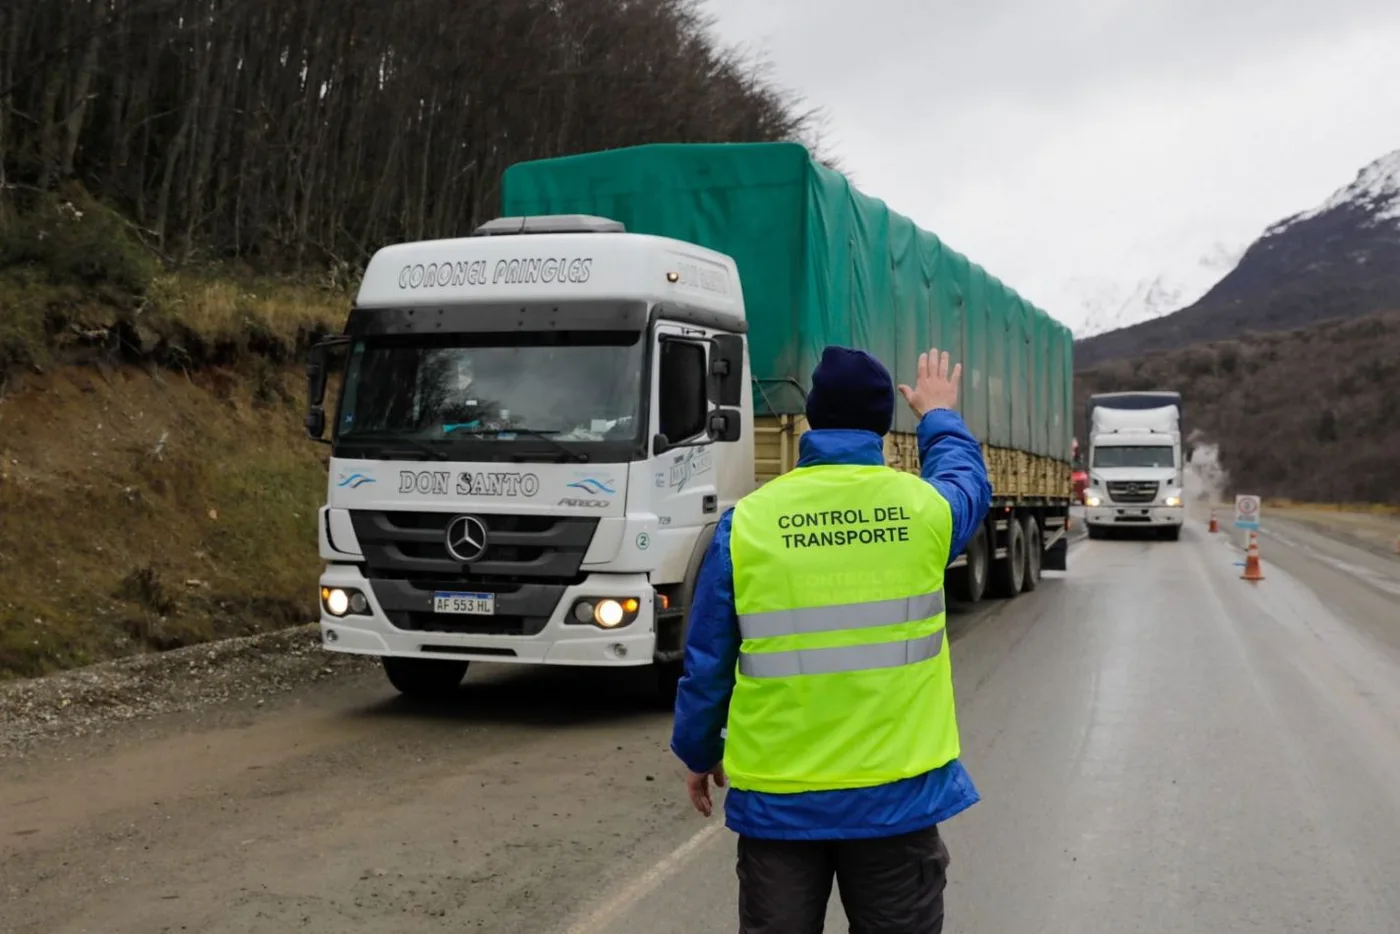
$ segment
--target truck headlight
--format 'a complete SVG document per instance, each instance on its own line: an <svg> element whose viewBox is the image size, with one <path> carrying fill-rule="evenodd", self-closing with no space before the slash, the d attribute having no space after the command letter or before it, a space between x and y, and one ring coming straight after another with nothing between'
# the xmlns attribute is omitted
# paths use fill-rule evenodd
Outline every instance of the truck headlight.
<svg viewBox="0 0 1400 934"><path fill-rule="evenodd" d="M582 598L573 605L571 612L572 620L578 623L592 624L604 629L615 629L629 624L635 620L640 610L640 602L636 597L618 598Z"/></svg>
<svg viewBox="0 0 1400 934"><path fill-rule="evenodd" d="M1091 507L1097 507L1101 505L1101 500L1099 496L1090 494L1086 496L1084 501L1086 506Z"/></svg>
<svg viewBox="0 0 1400 934"><path fill-rule="evenodd" d="M1169 507L1178 507L1182 505L1182 501L1179 495L1169 495L1165 500L1165 505Z"/></svg>
<svg viewBox="0 0 1400 934"><path fill-rule="evenodd" d="M369 611L369 603L364 594L357 590L350 590L339 588L323 588L321 590L321 599L324 609L332 616L343 617L348 614L367 615Z"/></svg>
<svg viewBox="0 0 1400 934"><path fill-rule="evenodd" d="M615 600L607 599L601 601L595 606L594 615L595 622L606 628L613 628L619 625L625 616L622 604Z"/></svg>

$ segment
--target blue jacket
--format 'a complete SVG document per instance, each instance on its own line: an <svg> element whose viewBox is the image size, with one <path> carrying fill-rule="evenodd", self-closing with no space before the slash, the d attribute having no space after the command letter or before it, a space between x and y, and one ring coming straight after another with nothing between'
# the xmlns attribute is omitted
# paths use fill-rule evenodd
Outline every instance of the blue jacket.
<svg viewBox="0 0 1400 934"><path fill-rule="evenodd" d="M724 801L728 827L740 835L768 839L852 839L891 836L913 832L946 820L976 803L981 798L961 763L957 760L923 775L875 787L785 794L729 790ZM671 749L693 773L707 772L721 763L725 728L740 646L730 550L731 509L721 517L700 572L691 608L683 674L678 690ZM924 415L917 432L923 477L950 503L954 529L949 559L961 553L990 508L991 488L979 445L956 412L937 409ZM801 436L799 467L823 464L883 465L883 440L871 432L812 430Z"/></svg>

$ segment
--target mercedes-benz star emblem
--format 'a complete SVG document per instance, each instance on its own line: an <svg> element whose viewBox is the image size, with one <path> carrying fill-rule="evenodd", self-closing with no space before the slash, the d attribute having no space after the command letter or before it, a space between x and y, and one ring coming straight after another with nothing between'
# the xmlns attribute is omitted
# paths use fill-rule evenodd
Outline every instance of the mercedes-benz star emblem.
<svg viewBox="0 0 1400 934"><path fill-rule="evenodd" d="M469 563L478 559L485 553L487 546L487 530L485 524L479 519L473 516L458 516L449 523L446 530L445 543L448 553L460 562Z"/></svg>

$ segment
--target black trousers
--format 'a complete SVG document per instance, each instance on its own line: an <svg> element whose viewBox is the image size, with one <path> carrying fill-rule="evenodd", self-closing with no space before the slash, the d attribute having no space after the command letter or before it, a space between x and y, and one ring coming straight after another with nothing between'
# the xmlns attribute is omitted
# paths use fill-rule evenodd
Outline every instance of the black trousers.
<svg viewBox="0 0 1400 934"><path fill-rule="evenodd" d="M936 826L910 834L865 840L798 841L762 840L740 836L738 847L740 934L822 934L834 877L852 934L942 934L944 914L944 893L949 856Z"/></svg>

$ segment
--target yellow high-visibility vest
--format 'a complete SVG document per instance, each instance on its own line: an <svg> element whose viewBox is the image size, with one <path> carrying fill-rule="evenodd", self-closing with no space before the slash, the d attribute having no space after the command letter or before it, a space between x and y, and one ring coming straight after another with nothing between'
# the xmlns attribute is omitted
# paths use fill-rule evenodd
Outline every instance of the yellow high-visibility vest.
<svg viewBox="0 0 1400 934"><path fill-rule="evenodd" d="M945 636L944 574L952 539L951 508L926 480L882 466L826 465L800 468L769 482L737 503L732 520L731 546L736 605L742 642L728 718L724 766L734 789L776 793L869 787L919 775L946 765L960 754L949 654Z"/></svg>

